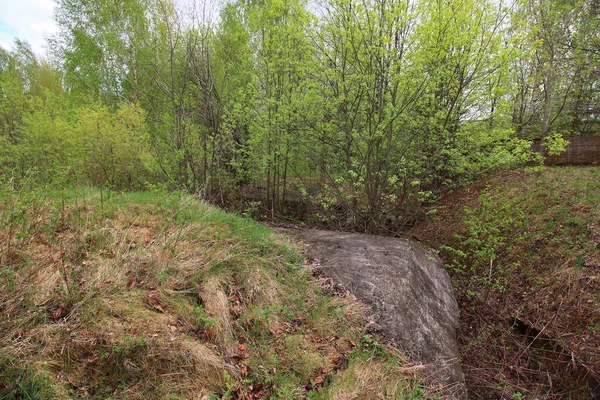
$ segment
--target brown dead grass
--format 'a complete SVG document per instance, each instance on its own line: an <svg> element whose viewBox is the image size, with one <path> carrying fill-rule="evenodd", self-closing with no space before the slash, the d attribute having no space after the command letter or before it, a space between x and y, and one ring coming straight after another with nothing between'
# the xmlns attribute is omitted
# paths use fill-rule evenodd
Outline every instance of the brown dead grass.
<svg viewBox="0 0 600 400"><path fill-rule="evenodd" d="M477 399L509 398L519 392L526 397L552 399L588 399L590 394L578 366L584 364L591 371L600 372L600 329L594 321L600 321L600 269L593 267L593 260L598 251L598 201L600 197L597 168L549 168L540 173L511 172L454 192L435 205L437 212L412 230L411 234L435 249L445 245L468 252L469 246L455 234L469 237L463 211L466 205L481 216L479 195L488 193L495 205L485 212L501 209L502 204L512 204L508 214L498 214L498 227L502 218L513 218L519 210L524 213L524 223L505 233L506 245L497 249L497 256L491 270L488 262L484 265L475 264L474 258L467 259L467 266L475 268L467 273L451 273L461 309L461 350L470 396ZM490 269L507 291L502 293L473 281L472 276L489 276ZM541 333L533 338L510 328L512 317L521 319ZM451 263L454 255L444 252L445 262Z"/></svg>
<svg viewBox="0 0 600 400"><path fill-rule="evenodd" d="M417 373L422 370L422 366L409 367L391 366L369 360L355 360L349 367L338 373L337 379L334 382L328 389L324 398L334 400L377 399L413 399L414 394L409 381L401 381L393 379L394 376L413 376L414 379Z"/></svg>
<svg viewBox="0 0 600 400"><path fill-rule="evenodd" d="M201 286L200 294L206 313L215 319L214 325L206 329L206 333L213 343L217 343L222 354L228 359L234 354L236 346L230 312L230 304L226 294L222 288L222 284L217 276L211 276Z"/></svg>
<svg viewBox="0 0 600 400"><path fill-rule="evenodd" d="M320 285L300 263L298 253L287 240L268 237L269 246L252 236L262 229L187 197L170 209L158 204L139 204L118 199L100 206L98 196L94 194L74 205L63 201L54 212L49 201L27 210L32 214L24 225L27 235L18 238L6 227L0 227L0 238L12 235L11 246L0 251L6 270L0 278L0 347L0 362L11 367L0 370L0 397L75 398L162 399L172 396L185 399L228 398L250 399L271 398L306 398L308 391L324 390L325 383L335 381L346 360L372 351L361 343L367 322L366 311L350 296L331 298L323 295ZM354 383L371 391L402 386L404 375L384 374L380 379ZM377 372L405 362L399 357L368 361ZM27 385L15 389L14 376L22 377ZM192 217L183 221L169 216L187 212Z"/></svg>

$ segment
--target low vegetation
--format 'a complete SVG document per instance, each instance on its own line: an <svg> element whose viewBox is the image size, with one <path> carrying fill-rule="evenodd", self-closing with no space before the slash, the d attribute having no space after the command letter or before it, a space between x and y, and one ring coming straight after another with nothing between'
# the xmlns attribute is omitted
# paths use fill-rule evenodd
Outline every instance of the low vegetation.
<svg viewBox="0 0 600 400"><path fill-rule="evenodd" d="M419 386L415 370L393 350L382 346L366 332L366 310L350 297L329 297L314 278L298 250L253 221L221 211L189 195L143 192L126 194L88 189L25 191L3 185L1 194L0 225L0 397L4 399L60 399L83 398L142 399L279 399L430 398L431 394Z"/></svg>
<svg viewBox="0 0 600 400"><path fill-rule="evenodd" d="M89 185L127 191L160 188L197 194L214 203L262 216L286 218L345 230L394 235L413 225L424 205L437 197L441 188L456 187L530 162L531 139L542 139L550 151L571 135L600 135L600 84L599 8L596 1L494 0L326 0L316 5L303 0L227 1L218 5L199 0L55 0L56 33L47 39L47 54L39 54L26 42L17 38L11 48L0 48L0 176L20 184L32 177L42 184L61 181L72 186Z"/></svg>
<svg viewBox="0 0 600 400"><path fill-rule="evenodd" d="M512 171L542 161L532 150L532 139L550 156L564 150L567 136L600 136L600 3L596 0L549 1L541 0L328 0L316 3L302 0L225 1L218 5L199 0L54 0L55 33L46 39L47 54L38 54L22 37L0 52L0 398L289 399L419 398L431 396L404 360L368 334L366 313L352 298L326 295L298 250L247 217L395 236L410 232L440 252L453 278L462 311L461 341L468 386L474 398L585 399L600 367L600 174L597 167ZM241 212L243 217L221 212L207 203Z"/></svg>
<svg viewBox="0 0 600 400"><path fill-rule="evenodd" d="M428 219L412 231L413 235L440 251L452 276L462 311L462 326L460 337L467 382L473 398L503 398L590 399L591 390L600 383L593 371L600 371L600 250L600 171L596 166L535 169L508 173L447 195L442 201L430 209Z"/></svg>

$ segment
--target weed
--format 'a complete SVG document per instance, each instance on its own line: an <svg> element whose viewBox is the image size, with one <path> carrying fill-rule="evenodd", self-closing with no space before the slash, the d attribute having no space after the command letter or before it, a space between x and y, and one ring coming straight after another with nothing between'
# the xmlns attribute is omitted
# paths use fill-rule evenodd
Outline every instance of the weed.
<svg viewBox="0 0 600 400"><path fill-rule="evenodd" d="M545 167L535 171L527 170L498 176L474 186L472 191L461 190L438 206L447 220L444 224L423 225L431 228L423 234L416 231L416 237L435 238L427 244L438 249L451 275L462 307L463 325L461 330L467 382L477 395L501 398L589 398L589 389L571 367L580 356L594 371L600 367L600 351L592 345L598 336L598 331L593 321L600 320L599 271L593 267L597 263L600 205L600 169L593 167ZM558 338L564 352L552 351L522 342L523 338L507 330L506 321L516 316L530 322L550 338ZM571 361L562 360L562 353L571 354Z"/></svg>
<svg viewBox="0 0 600 400"><path fill-rule="evenodd" d="M193 308L193 313L195 321L198 327L203 328L213 327L216 323L216 319L211 317L205 313L203 307L200 305Z"/></svg>
<svg viewBox="0 0 600 400"><path fill-rule="evenodd" d="M86 188L21 191L1 187L3 204L0 208L0 236L11 238L1 244L0 296L7 311L0 315L0 344L7 361L2 361L1 398L61 398L80 397L103 398L187 398L219 394L219 398L240 398L258 395L282 399L305 398L308 385L320 386L326 380L335 386L334 359L360 359L374 368L386 372L388 351L373 338L361 342L366 322L363 311L349 299L333 299L327 296L302 266L303 256L294 245L283 241L266 228L249 219L225 213L193 197L164 191L124 193ZM399 370L369 381L373 391L380 385L399 391L407 388ZM22 367L26 365L49 365L51 374ZM357 379L352 385L363 387ZM351 343L360 343L353 351Z"/></svg>
<svg viewBox="0 0 600 400"><path fill-rule="evenodd" d="M52 387L52 383L48 373L41 370L37 371L26 367L15 359L10 357L0 359L0 397L7 400L34 399L50 399L59 398L58 394Z"/></svg>

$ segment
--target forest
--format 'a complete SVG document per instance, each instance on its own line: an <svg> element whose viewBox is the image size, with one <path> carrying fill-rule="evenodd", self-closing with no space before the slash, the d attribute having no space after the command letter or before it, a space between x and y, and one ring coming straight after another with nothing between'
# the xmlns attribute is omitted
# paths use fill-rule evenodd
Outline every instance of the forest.
<svg viewBox="0 0 600 400"><path fill-rule="evenodd" d="M539 162L531 150L531 139L541 139L550 152L564 149L566 136L600 134L600 4L595 0L515 0L511 2L484 0L334 0L314 3L297 0L236 0L225 3L217 12L195 2L179 3L169 0L58 0L55 15L60 31L48 38L46 54L36 54L28 44L17 39L11 49L0 49L0 179L16 188L42 184L87 185L115 191L132 190L183 191L258 217L283 216L358 231L392 233L410 226L424 207L444 191L513 167Z"/></svg>
<svg viewBox="0 0 600 400"><path fill-rule="evenodd" d="M450 394L475 399L600 399L600 169L595 165L551 166L553 157L571 151L577 141L600 139L600 0L227 0L218 6L201 0L54 0L55 32L46 36L44 52L20 37L0 50L0 399L283 399L287 400L444 399ZM392 331L420 335L441 320L459 357L465 381L447 385L402 347L406 341L382 333L371 307L382 304L382 319L409 315L395 304L428 311L416 326ZM375 271L351 281L369 288L372 304L324 272L328 259L309 254L310 244L296 236L300 231L362 238L342 243L355 252L357 271ZM392 269L418 251L424 254L429 269ZM377 282L385 280L401 300L383 304ZM398 243L409 243L407 253L388 255ZM337 256L342 269L349 270L351 256ZM433 275L441 277L433 287L418 289ZM381 257L387 258L392 272L384 278ZM0 35L8 20L0 4ZM451 305L438 312L442 292ZM342 248L334 241L325 257Z"/></svg>

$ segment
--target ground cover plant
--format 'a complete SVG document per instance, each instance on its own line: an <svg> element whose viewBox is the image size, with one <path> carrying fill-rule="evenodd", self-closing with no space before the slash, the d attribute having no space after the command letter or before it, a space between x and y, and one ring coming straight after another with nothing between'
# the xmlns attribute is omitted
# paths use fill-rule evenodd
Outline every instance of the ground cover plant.
<svg viewBox="0 0 600 400"><path fill-rule="evenodd" d="M434 395L419 386L415 370L399 354L377 343L366 331L367 314L352 297L329 297L313 277L297 247L278 238L269 229L246 218L228 214L189 195L145 192L121 193L84 188L59 190L16 190L7 184L2 187L0 273L0 398L11 399L111 398L118 399L288 399L415 398L426 398Z"/></svg>
<svg viewBox="0 0 600 400"><path fill-rule="evenodd" d="M460 337L468 386L474 398L518 397L556 399L588 399L598 383L597 373L600 369L600 333L597 322L600 318L600 172L596 166L573 167L538 168L501 175L449 194L437 205L431 208L429 219L413 231L414 235L439 250L452 277L461 309L462 325Z"/></svg>
<svg viewBox="0 0 600 400"><path fill-rule="evenodd" d="M570 136L600 136L600 7L597 0L293 0L54 0L28 0L48 7L31 7L14 19L0 12L0 188L0 397L25 398L88 397L105 398L226 397L332 398L425 396L399 357L367 334L364 314L350 299L325 297L296 250L247 218L399 237L408 232L439 251L453 277L463 313L461 337L471 392L499 398L558 398L586 396L584 381L597 379L586 371L598 371L598 179L597 168L539 169L543 156L563 152ZM4 38L42 25L23 21L41 12L55 23L43 50L16 36L9 45ZM25 0L8 3L2 10L15 11ZM222 213L209 203L245 217Z"/></svg>

